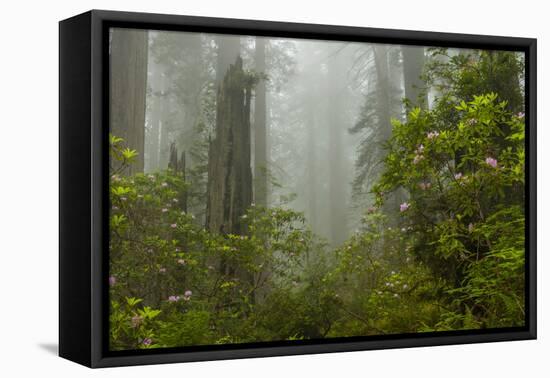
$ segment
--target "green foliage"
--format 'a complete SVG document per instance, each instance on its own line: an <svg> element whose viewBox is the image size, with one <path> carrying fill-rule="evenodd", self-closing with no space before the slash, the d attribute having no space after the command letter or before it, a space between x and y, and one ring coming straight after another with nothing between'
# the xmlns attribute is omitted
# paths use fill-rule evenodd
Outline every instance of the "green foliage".
<svg viewBox="0 0 550 378"><path fill-rule="evenodd" d="M159 310L154 310L149 307L140 305L141 299L125 297L123 301L111 301L110 316L110 350L127 349L146 349L158 347L158 344L154 343L155 335L154 329L158 328L158 324L155 318L162 312Z"/></svg>
<svg viewBox="0 0 550 378"><path fill-rule="evenodd" d="M242 217L247 231L246 235L208 233L197 221L194 215L185 212L180 208L178 198L189 186L181 177L167 171L149 175L137 174L129 177L116 175L111 176L110 254L111 298L111 344L114 349L130 349L140 347L189 345L234 342L238 335L248 334L253 329L256 307L259 314L265 310L257 301L269 305L273 302L269 299L294 288L310 255L314 253L313 235L305 228L303 216L290 210L279 208L268 209L254 206ZM128 320L149 308L160 310L154 324L147 317L138 328L132 328ZM265 324L269 327L272 339L280 325ZM252 332L245 341L256 341ZM128 302L126 298L140 298L138 302ZM135 309L138 303L147 306L140 310ZM149 345L143 345L143 339L152 340ZM127 302L130 309L120 304Z"/></svg>
<svg viewBox="0 0 550 378"><path fill-rule="evenodd" d="M463 50L458 54L452 54L446 49L434 47L431 51L431 61L426 68L424 78L428 86L432 87L440 94L439 102L443 102L460 100L471 101L477 95L491 93L498 93L501 100L506 102L508 110L514 112L522 111L524 106L523 86L524 76L524 55L512 52L485 50Z"/></svg>
<svg viewBox="0 0 550 378"><path fill-rule="evenodd" d="M524 163L523 118L507 111L505 102L499 102L496 94L487 94L456 105L457 122L450 125L437 109L432 111L416 109L410 112L408 123L395 122L384 172L375 189L380 206L387 194L403 187L409 195L407 202L394 212L399 215L401 225L410 229L411 250L417 260L425 264L433 274L448 285L445 306L451 308L434 329L452 329L468 327L474 323L481 327L522 325L524 314L524 211Z"/></svg>
<svg viewBox="0 0 550 378"><path fill-rule="evenodd" d="M132 150L124 146L123 139L111 134L109 136L109 142L111 154L111 173L116 175L120 173L128 166L135 161L136 157L138 156L138 152L136 150ZM113 161L116 161L120 164L115 168L112 164Z"/></svg>

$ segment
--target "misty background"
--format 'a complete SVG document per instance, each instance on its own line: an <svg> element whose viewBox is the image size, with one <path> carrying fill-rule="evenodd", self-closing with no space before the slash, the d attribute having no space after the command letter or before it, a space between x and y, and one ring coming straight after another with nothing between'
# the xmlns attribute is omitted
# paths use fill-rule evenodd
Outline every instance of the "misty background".
<svg viewBox="0 0 550 378"><path fill-rule="evenodd" d="M362 214L374 202L369 189L380 171L384 142L391 134L391 119L405 120L406 108L405 98L427 105L431 94L424 91L421 75L428 54L426 47L327 41L122 29L111 29L111 130L139 152L138 162L131 168L135 172L150 173L169 168L172 149L185 159L186 180L191 181L192 192L189 197L189 209L204 223L208 174L208 149L216 134L216 93L225 74L238 57L242 57L244 70L255 75L257 82L251 91L250 116L250 162L254 183L253 203L271 206L283 206L304 213L312 230L333 245L339 245L357 228ZM129 96L128 83L133 87Z"/></svg>

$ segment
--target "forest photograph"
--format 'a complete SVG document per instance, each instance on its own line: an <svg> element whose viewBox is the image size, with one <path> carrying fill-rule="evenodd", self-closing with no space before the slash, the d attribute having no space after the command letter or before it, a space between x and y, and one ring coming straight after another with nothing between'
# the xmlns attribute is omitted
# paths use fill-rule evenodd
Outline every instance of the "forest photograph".
<svg viewBox="0 0 550 378"><path fill-rule="evenodd" d="M525 273L525 53L511 51L455 48L120 28L109 29L109 217L108 274L109 306L109 351L312 340L524 327L526 318Z"/></svg>

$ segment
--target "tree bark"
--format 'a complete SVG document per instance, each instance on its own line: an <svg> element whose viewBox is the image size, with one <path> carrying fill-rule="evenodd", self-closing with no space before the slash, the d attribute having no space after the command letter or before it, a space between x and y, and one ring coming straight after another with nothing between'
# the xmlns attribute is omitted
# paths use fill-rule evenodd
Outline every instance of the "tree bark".
<svg viewBox="0 0 550 378"><path fill-rule="evenodd" d="M147 145L147 151L148 161L146 161L145 168L148 172L153 172L159 170L159 159L160 135L162 112L163 91L164 79L160 65L154 64L152 68L150 87L150 94L147 101L150 103L149 108L150 110L148 134L146 137L148 141Z"/></svg>
<svg viewBox="0 0 550 378"><path fill-rule="evenodd" d="M260 80L255 89L254 124L255 159L254 164L254 182L255 194L254 192L255 203L261 206L267 206L267 150L266 146L267 140L266 109L266 88L265 79ZM256 37L255 58L256 69L257 73L261 74L265 73L266 68L265 59L265 54L266 42L264 37Z"/></svg>
<svg viewBox="0 0 550 378"><path fill-rule="evenodd" d="M110 65L110 91L111 95L110 108L110 120L111 132L115 135L124 139L128 147L137 151L138 155L134 163L124 171L125 175L144 171L144 145L145 123L147 79L148 49L148 31L114 28L112 34Z"/></svg>
<svg viewBox="0 0 550 378"><path fill-rule="evenodd" d="M376 73L376 84L377 96L376 111L379 123L380 131L380 144L385 142L392 137L392 127L391 122L392 116L398 116L393 111L395 104L393 97L393 89L390 72L388 45L376 45L374 48L374 57ZM384 199L384 209L389 213L395 213L399 206L399 204L403 202L406 195L401 188L399 188ZM395 225L396 220L392 218L390 224ZM380 149L381 153L384 153L383 149Z"/></svg>
<svg viewBox="0 0 550 378"><path fill-rule="evenodd" d="M206 228L213 233L224 233L243 234L245 230L242 221L242 217L252 202L251 142L250 129L250 108L251 86L242 67L242 59L237 57L235 64L231 65L218 89L217 100L216 133L215 137L211 142L209 151L207 197Z"/></svg>
<svg viewBox="0 0 550 378"><path fill-rule="evenodd" d="M377 104L377 108L376 112L378 117L379 125L382 129L382 142L383 142L390 138L392 129L391 126L391 111L390 86L388 60L388 49L386 45L377 45L373 47L374 51L374 58L376 73Z"/></svg>
<svg viewBox="0 0 550 378"><path fill-rule="evenodd" d="M216 38L218 49L216 71L216 83L218 87L224 78L229 68L236 60L240 55L240 37L234 36L221 36L221 35Z"/></svg>
<svg viewBox="0 0 550 378"><path fill-rule="evenodd" d="M427 101L426 94L422 92L422 87L425 85L421 78L425 58L424 55L424 48L416 46L402 46L403 64L403 73L405 92L405 96L413 107L427 107Z"/></svg>
<svg viewBox="0 0 550 378"><path fill-rule="evenodd" d="M202 47L201 42L201 36L198 34L190 34L185 40L187 55L188 53L185 80L179 84L183 90L182 98L184 111L183 120L183 125L184 133L179 135L178 145L189 152L197 142L198 135L197 128L201 110L201 91L204 84L203 64L201 54ZM196 165L191 154L187 162L188 168L192 168Z"/></svg>

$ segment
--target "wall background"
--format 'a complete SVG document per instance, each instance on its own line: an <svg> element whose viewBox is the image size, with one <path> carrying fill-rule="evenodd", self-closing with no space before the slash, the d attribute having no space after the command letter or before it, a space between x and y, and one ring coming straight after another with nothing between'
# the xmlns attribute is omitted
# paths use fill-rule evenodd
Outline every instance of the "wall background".
<svg viewBox="0 0 550 378"><path fill-rule="evenodd" d="M328 2L280 0L265 1L233 0L175 1L111 0L52 2L18 0L4 3L2 8L0 64L0 231L0 361L0 374L5 377L33 376L42 375L62 377L165 377L185 375L195 377L364 376L408 377L516 377L524 375L541 376L550 370L548 356L550 331L545 319L549 312L549 301L545 299L550 279L543 273L550 268L545 252L550 245L548 234L550 203L545 193L549 186L550 157L545 148L550 141L550 131L545 126L549 117L544 105L548 101L549 75L544 69L549 67L550 31L544 2L531 0L487 2L467 0L449 2L424 0L362 1L342 0ZM272 20L434 31L535 37L539 39L538 103L539 147L538 160L539 224L539 340L531 341L317 355L109 369L92 371L56 357L57 339L58 154L57 110L58 70L58 21L92 8Z"/></svg>

